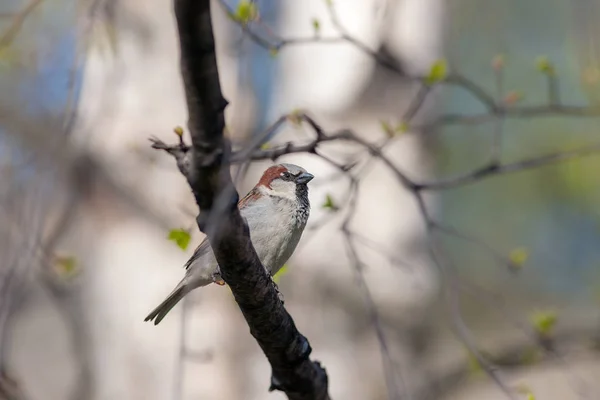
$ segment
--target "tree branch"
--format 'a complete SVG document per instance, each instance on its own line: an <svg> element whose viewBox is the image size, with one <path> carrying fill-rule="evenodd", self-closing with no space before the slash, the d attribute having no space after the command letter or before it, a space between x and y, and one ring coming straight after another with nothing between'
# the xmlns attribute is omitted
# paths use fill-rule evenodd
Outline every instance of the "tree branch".
<svg viewBox="0 0 600 400"><path fill-rule="evenodd" d="M292 319L285 309L271 280L261 263L250 240L248 227L237 209L238 195L232 183L229 168L231 150L229 141L224 136L224 111L227 103L221 92L211 20L209 0L174 0L181 51L181 69L189 115L188 126L192 140L189 155L175 158L189 160L188 168L179 168L186 176L200 210L197 220L199 228L206 233L213 249L221 270L222 277L229 286L255 338L271 364L272 370L272 380L270 390L280 390L285 392L289 399L298 400L312 399L329 400L327 374L320 364L309 359L311 348L306 338L298 332ZM162 146L155 141L154 147Z"/></svg>

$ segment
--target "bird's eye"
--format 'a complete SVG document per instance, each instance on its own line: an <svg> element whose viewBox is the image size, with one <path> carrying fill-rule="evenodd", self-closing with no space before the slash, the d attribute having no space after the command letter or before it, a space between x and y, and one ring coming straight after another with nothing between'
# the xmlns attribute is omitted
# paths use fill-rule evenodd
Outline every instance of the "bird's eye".
<svg viewBox="0 0 600 400"><path fill-rule="evenodd" d="M281 175L284 180L290 180L292 177L292 175L288 172L283 172Z"/></svg>

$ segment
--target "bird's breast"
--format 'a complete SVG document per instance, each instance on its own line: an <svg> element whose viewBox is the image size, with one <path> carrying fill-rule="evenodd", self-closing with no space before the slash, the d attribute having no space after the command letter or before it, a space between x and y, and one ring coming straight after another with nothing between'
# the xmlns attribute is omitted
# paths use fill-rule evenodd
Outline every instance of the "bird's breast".
<svg viewBox="0 0 600 400"><path fill-rule="evenodd" d="M252 212L241 212L247 221L249 226L251 239L254 247L261 261L268 271L274 275L287 261L293 253L300 239L308 217L308 212L299 214L297 207L280 207L282 208L274 212L270 211L266 208L262 210L257 209Z"/></svg>

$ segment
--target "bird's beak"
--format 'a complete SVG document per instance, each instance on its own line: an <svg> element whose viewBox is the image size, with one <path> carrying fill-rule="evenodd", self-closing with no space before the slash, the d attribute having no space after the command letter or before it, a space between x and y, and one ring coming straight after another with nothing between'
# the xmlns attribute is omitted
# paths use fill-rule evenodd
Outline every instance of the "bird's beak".
<svg viewBox="0 0 600 400"><path fill-rule="evenodd" d="M308 173L303 173L298 176L297 176L295 180L297 184L305 184L312 180L314 177L312 174Z"/></svg>

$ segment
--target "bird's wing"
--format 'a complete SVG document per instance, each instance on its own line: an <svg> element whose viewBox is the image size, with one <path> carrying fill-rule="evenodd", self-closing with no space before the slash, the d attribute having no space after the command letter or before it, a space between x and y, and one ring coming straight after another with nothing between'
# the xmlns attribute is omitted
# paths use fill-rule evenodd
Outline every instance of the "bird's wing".
<svg viewBox="0 0 600 400"><path fill-rule="evenodd" d="M208 240L208 238L205 238L196 249L190 259L184 265L185 269L188 269L192 263L202 256L207 253L210 248L210 244Z"/></svg>
<svg viewBox="0 0 600 400"><path fill-rule="evenodd" d="M208 252L210 248L210 244L207 238L205 238L196 249L190 259L184 265L185 269L188 269L192 263L202 256ZM250 200L255 200L262 195L257 188L253 188L251 191L238 202L238 208L243 209Z"/></svg>

